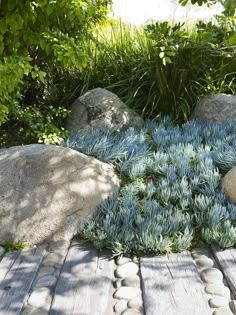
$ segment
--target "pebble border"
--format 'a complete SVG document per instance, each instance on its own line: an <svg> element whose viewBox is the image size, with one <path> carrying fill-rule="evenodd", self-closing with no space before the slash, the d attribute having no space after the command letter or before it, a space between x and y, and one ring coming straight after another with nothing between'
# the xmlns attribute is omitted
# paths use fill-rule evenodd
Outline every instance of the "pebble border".
<svg viewBox="0 0 236 315"><path fill-rule="evenodd" d="M209 300L209 305L213 310L213 315L236 315L236 300L232 299L231 293L223 276L223 273L221 272L212 255L209 248L194 248L191 252L193 258L197 266L204 288Z"/></svg>
<svg viewBox="0 0 236 315"><path fill-rule="evenodd" d="M29 297L21 314L22 315L48 315L50 310L55 289L58 278L69 248L70 246L70 241L63 240L59 241L52 241L48 243L44 243L42 246L46 249L46 254L41 264L37 275L30 292Z"/></svg>
<svg viewBox="0 0 236 315"><path fill-rule="evenodd" d="M113 283L114 289L113 299L114 305L114 315L144 315L143 304L141 286L140 272L139 263L138 259L135 257L132 259L128 257L121 257L115 260L114 279Z"/></svg>

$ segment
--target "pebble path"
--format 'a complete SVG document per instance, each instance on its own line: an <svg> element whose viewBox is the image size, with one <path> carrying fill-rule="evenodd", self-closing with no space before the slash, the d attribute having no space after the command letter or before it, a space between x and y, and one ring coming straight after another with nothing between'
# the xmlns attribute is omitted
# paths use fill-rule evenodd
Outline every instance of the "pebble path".
<svg viewBox="0 0 236 315"><path fill-rule="evenodd" d="M43 245L46 250L46 254L41 265L24 308L21 315L48 315L50 310L58 278L70 245L70 241L59 241L57 242L50 242ZM145 315L143 304L139 260L135 257L120 257L115 260L114 268L113 291L113 301L114 315ZM207 295L210 307L213 315L236 315L236 300L234 300L229 288L209 249L205 248L194 248L191 253L199 272L204 290ZM0 246L0 261L4 254L4 249Z"/></svg>

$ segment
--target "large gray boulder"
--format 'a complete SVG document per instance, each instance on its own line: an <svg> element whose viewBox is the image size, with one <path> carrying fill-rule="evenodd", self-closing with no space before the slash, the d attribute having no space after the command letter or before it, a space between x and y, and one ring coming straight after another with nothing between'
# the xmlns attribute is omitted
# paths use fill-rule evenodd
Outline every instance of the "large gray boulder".
<svg viewBox="0 0 236 315"><path fill-rule="evenodd" d="M36 244L49 239L55 240L70 239L77 233L78 227L81 228L84 223L93 212L95 207L102 201L108 197L119 185L119 181L112 167L95 159L68 148L51 145L45 145L36 144L0 150L0 245L6 241L13 242L24 241L32 244Z"/></svg>
<svg viewBox="0 0 236 315"><path fill-rule="evenodd" d="M224 192L230 201L232 203L236 204L236 167L234 167L226 173L222 180L222 185Z"/></svg>
<svg viewBox="0 0 236 315"><path fill-rule="evenodd" d="M232 121L236 121L236 96L232 95L222 94L211 94L213 95L206 96L199 100L191 116L191 119L197 119L212 122L220 123Z"/></svg>
<svg viewBox="0 0 236 315"><path fill-rule="evenodd" d="M141 127L143 123L143 119L131 109L129 108L120 100L118 96L105 89L97 88L89 91L74 101L74 102L71 106L71 116L67 119L66 124L66 129L70 131L71 133L75 133L80 130L86 131L90 131L91 129L98 128L102 129L105 127L111 130L120 130L125 129L129 127Z"/></svg>

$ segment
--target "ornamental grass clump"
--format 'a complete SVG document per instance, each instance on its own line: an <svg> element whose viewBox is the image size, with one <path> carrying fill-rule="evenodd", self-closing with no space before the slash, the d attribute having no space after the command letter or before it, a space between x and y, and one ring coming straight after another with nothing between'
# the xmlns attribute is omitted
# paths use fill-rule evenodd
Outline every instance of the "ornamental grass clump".
<svg viewBox="0 0 236 315"><path fill-rule="evenodd" d="M148 120L141 130L129 129L123 132L114 132L95 130L90 134L78 134L68 137L67 146L71 148L95 157L103 161L114 165L121 179L121 188L104 202L98 206L98 210L81 231L81 235L95 244L98 248L107 247L112 249L115 255L126 253L144 254L153 253L164 253L185 250L197 242L216 243L223 248L227 248L236 244L236 206L229 202L223 192L220 184L221 176L236 164L236 128L234 124L221 125L201 123L194 121L188 122L181 126L175 126L169 118L157 123Z"/></svg>

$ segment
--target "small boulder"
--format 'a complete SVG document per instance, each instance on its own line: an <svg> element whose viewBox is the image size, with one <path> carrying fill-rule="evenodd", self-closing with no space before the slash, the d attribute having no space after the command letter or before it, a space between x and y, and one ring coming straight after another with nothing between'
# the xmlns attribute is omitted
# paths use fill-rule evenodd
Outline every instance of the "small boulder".
<svg viewBox="0 0 236 315"><path fill-rule="evenodd" d="M110 130L121 130L125 129L129 127L141 127L143 124L143 119L131 109L126 106L120 99L118 96L109 91L105 89L97 88L89 91L74 101L74 102L71 106L71 116L67 119L66 124L66 129L72 133L76 133L80 130L87 131L97 128L101 129L106 128Z"/></svg>
<svg viewBox="0 0 236 315"><path fill-rule="evenodd" d="M222 94L211 94L200 99L195 108L190 118L193 119L201 120L210 122L221 123L232 121L236 121L236 96L232 95Z"/></svg>
<svg viewBox="0 0 236 315"><path fill-rule="evenodd" d="M95 207L110 195L119 186L119 181L111 165L103 163L92 157L87 156L74 150L59 146L34 144L30 145L9 148L0 150L0 244L7 241L12 242L24 241L32 244L36 244L48 239L56 240L65 239L71 239L77 232L88 218L94 211Z"/></svg>
<svg viewBox="0 0 236 315"><path fill-rule="evenodd" d="M236 166L226 173L227 174L223 177L222 181L222 185L224 192L230 201L231 202L235 204L236 204Z"/></svg>

